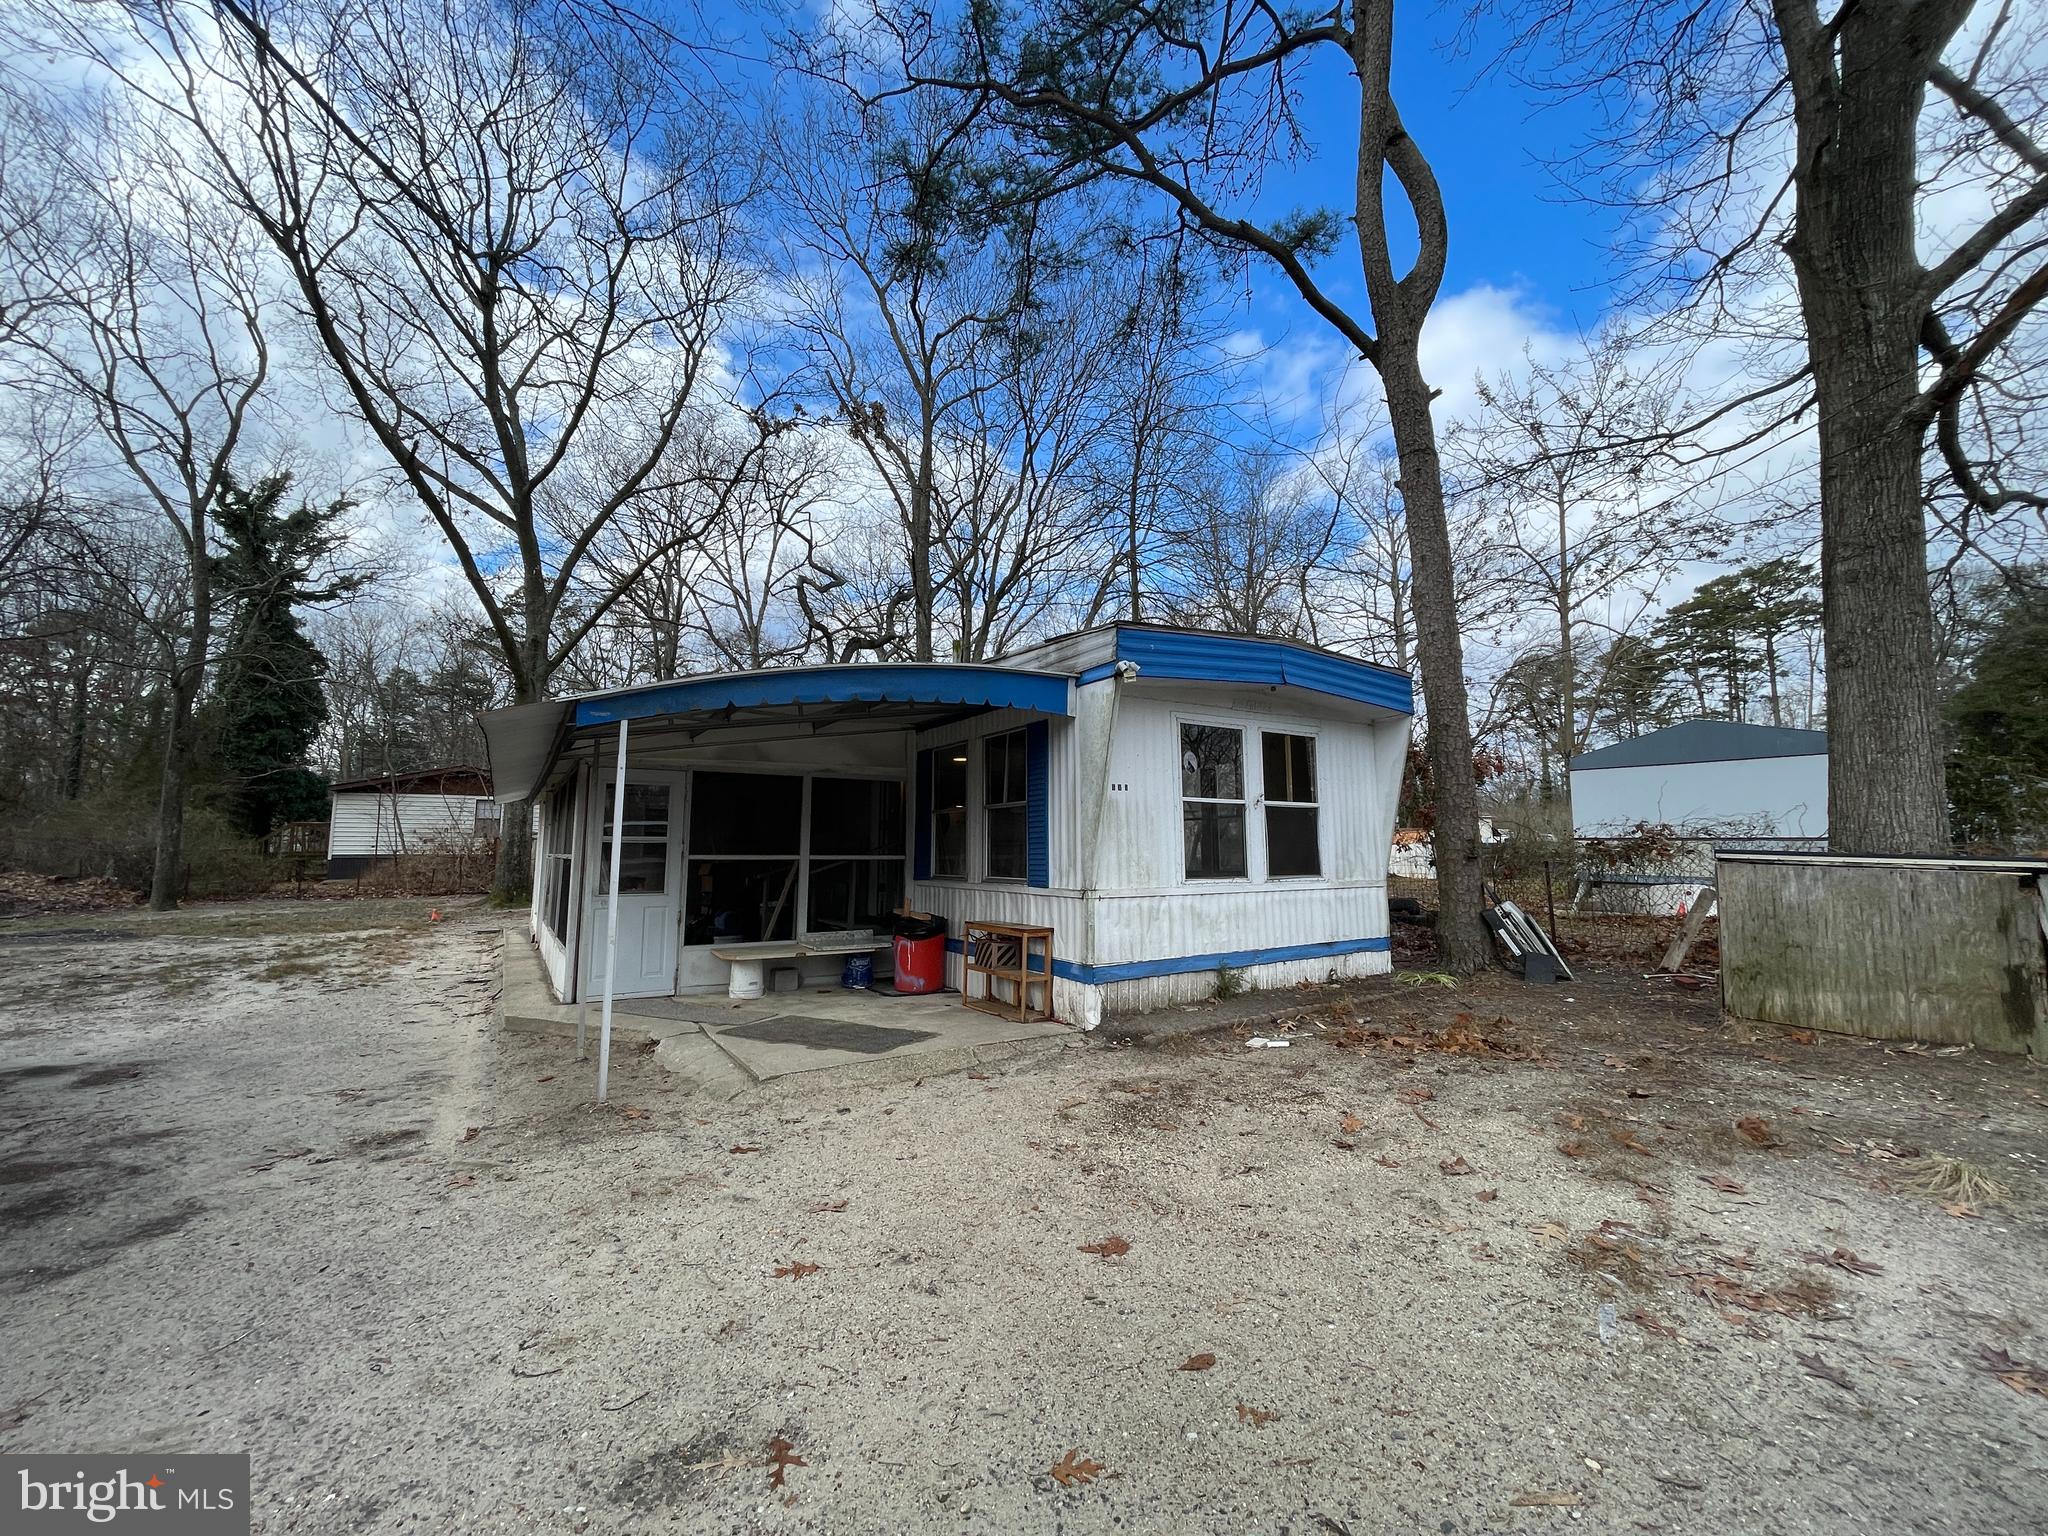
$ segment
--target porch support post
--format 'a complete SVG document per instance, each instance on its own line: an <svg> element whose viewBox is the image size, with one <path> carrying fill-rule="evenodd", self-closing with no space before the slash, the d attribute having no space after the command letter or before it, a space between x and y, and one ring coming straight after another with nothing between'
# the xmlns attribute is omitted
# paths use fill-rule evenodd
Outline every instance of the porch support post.
<svg viewBox="0 0 2048 1536"><path fill-rule="evenodd" d="M623 843L623 814L625 797L628 736L628 722L620 720L612 818L606 949L600 1030L599 1057L596 1099L601 1103L607 1099L609 1056L612 1028L619 892Z"/></svg>

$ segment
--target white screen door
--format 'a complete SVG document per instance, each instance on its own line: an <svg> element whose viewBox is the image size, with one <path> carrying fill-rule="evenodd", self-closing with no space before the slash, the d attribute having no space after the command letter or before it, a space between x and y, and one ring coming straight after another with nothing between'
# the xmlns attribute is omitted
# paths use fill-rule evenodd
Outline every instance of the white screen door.
<svg viewBox="0 0 2048 1536"><path fill-rule="evenodd" d="M628 773L626 778L618 914L617 972L613 990L618 998L672 995L676 979L682 786L678 776ZM615 777L606 774L593 781L601 796L594 806L590 898L585 927L583 995L592 1001L602 996L607 948L611 838Z"/></svg>

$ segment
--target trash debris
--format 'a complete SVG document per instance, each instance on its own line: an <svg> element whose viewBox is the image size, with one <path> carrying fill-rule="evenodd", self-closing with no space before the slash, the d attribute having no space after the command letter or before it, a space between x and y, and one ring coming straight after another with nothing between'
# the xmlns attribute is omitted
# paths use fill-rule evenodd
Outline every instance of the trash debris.
<svg viewBox="0 0 2048 1536"><path fill-rule="evenodd" d="M1277 1039L1260 1036L1253 1036L1246 1041L1247 1048L1288 1048L1292 1043L1285 1039Z"/></svg>
<svg viewBox="0 0 2048 1536"><path fill-rule="evenodd" d="M1618 1334L1616 1305L1612 1301L1600 1303L1597 1314L1597 1329L1600 1340L1604 1345L1612 1345Z"/></svg>

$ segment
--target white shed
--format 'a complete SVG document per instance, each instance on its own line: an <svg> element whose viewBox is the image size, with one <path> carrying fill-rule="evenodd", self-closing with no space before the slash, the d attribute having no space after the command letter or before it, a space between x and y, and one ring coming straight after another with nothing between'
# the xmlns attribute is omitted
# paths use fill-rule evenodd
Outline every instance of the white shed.
<svg viewBox="0 0 2048 1536"><path fill-rule="evenodd" d="M458 765L335 782L332 786L326 871L330 879L357 876L379 861L413 855L476 852L495 840L501 818L488 773L474 766Z"/></svg>
<svg viewBox="0 0 2048 1536"><path fill-rule="evenodd" d="M1578 756L1569 765L1574 837L1594 838L1623 836L1639 825L1668 827L1686 836L1733 839L1821 839L1827 835L1828 769L1825 732L1702 719L1685 722Z"/></svg>

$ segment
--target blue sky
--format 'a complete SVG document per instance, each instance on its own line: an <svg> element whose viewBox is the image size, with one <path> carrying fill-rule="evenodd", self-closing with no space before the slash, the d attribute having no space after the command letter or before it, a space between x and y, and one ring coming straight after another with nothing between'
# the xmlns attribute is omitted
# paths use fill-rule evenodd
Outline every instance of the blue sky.
<svg viewBox="0 0 2048 1536"><path fill-rule="evenodd" d="M1548 103L1542 111L1524 87L1483 66L1497 51L1502 37L1491 17L1459 57L1445 47L1462 20L1458 5L1415 5L1401 13L1395 91L1411 132L1432 160L1444 190L1452 232L1445 298L1484 289L1512 298L1512 309L1532 325L1566 333L1595 327L1608 307L1607 215L1562 193L1542 159L1568 153L1588 122L1583 105ZM1356 139L1357 88L1334 50L1327 50L1301 105L1318 157L1307 164L1275 167L1256 210L1271 217L1302 205L1349 207ZM1273 347L1327 347L1334 339L1276 271L1253 268L1244 321ZM734 39L760 39L768 26L761 5L743 0L705 0L693 21ZM1354 308L1364 309L1354 250L1341 249L1318 268L1318 279ZM817 15L834 0L783 0L799 15ZM758 42L742 42L735 54L766 52ZM737 57L732 70L753 73ZM1482 354L1499 337L1478 344Z"/></svg>

